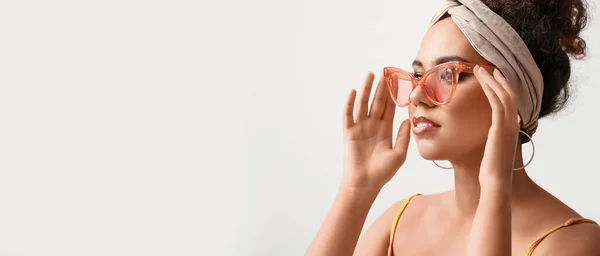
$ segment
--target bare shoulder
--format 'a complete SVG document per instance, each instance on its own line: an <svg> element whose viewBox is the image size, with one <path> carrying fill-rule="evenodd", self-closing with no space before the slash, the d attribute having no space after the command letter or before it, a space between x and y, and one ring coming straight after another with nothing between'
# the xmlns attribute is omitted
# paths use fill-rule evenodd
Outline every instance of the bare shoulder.
<svg viewBox="0 0 600 256"><path fill-rule="evenodd" d="M425 230L434 223L438 223L439 216L444 215L445 210L444 207L443 199L446 193L439 194L426 194L413 197L407 205L397 223L396 240L406 241L410 241L410 238ZM400 207L396 208L400 210Z"/></svg>
<svg viewBox="0 0 600 256"><path fill-rule="evenodd" d="M533 255L555 255L559 256L563 255L576 256L600 256L600 226L593 223L579 223L564 227L552 233L541 242Z"/></svg>
<svg viewBox="0 0 600 256"><path fill-rule="evenodd" d="M392 225L399 211L404 203L409 197L403 199L398 201L390 206L382 213L376 219L367 229L365 233L361 235L354 253L354 255L386 255L389 244ZM405 213L414 211L413 205L418 203L421 199L422 196L415 196L410 201L410 207L406 207L406 209L402 216L401 220L406 219Z"/></svg>
<svg viewBox="0 0 600 256"><path fill-rule="evenodd" d="M398 201L389 207L381 216L381 217L386 224L391 230L391 226L397 217L399 217L398 214L401 214L399 221L412 220L426 209L430 205L430 201L436 196L432 195L428 195L414 194ZM403 211L400 213L401 208L406 202L407 204Z"/></svg>
<svg viewBox="0 0 600 256"><path fill-rule="evenodd" d="M409 220L421 219L428 210L434 210L433 208L440 205L440 198L442 194L428 194L414 196L410 201L404 210L402 214L402 219ZM405 200L399 202L400 207Z"/></svg>
<svg viewBox="0 0 600 256"><path fill-rule="evenodd" d="M381 214L378 217L369 229L378 233L385 233L386 236L389 236L393 224L397 217L400 217L398 226L403 226L399 223L412 222L422 215L423 211L428 208L428 205L431 205L431 200L435 200L435 195L420 195L415 194L402 199L396 202L390 206ZM407 202L407 204L400 216L398 216L402 207L405 202Z"/></svg>
<svg viewBox="0 0 600 256"><path fill-rule="evenodd" d="M416 195L413 197L409 196L398 201L386 209L369 227L359 240L355 251L354 255L386 255L390 242L390 237L393 224L397 217L399 217L398 221L395 225L396 229L394 233L394 247L398 242L405 243L411 240L411 235L416 231L420 230L420 225L427 223L428 215L437 211L437 207L441 200L438 193L433 195ZM400 216L398 215L403 204L410 198L404 210Z"/></svg>

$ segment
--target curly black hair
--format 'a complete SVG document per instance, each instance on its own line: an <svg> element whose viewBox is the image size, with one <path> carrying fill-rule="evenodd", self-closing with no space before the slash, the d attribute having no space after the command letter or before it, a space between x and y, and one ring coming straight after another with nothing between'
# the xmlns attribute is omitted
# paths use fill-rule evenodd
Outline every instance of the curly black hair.
<svg viewBox="0 0 600 256"><path fill-rule="evenodd" d="M544 89L540 114L540 118L557 112L564 108L569 99L571 92L569 81L571 74L571 66L569 56L579 60L586 55L586 44L579 34L587 26L588 16L586 11L587 5L584 0L482 0L490 9L502 17L511 25L524 41L542 73L544 82Z"/></svg>

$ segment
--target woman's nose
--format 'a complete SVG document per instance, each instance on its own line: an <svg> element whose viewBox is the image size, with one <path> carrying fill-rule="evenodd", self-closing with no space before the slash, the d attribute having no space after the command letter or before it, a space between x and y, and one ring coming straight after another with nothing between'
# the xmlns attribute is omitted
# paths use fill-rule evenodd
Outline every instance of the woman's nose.
<svg viewBox="0 0 600 256"><path fill-rule="evenodd" d="M425 105L429 107L434 107L435 105L427 99L424 89L422 85L417 85L412 91L409 96L411 103L412 104L416 106L421 105Z"/></svg>

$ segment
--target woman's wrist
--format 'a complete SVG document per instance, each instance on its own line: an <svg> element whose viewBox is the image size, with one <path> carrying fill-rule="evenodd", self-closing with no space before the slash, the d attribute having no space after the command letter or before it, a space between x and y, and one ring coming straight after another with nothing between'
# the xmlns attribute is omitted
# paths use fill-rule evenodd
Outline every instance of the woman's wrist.
<svg viewBox="0 0 600 256"><path fill-rule="evenodd" d="M350 179L343 178L341 183L339 187L339 191L342 192L351 194L356 195L370 195L375 194L375 196L379 193L385 184L372 184L364 182L357 184L357 182L354 182Z"/></svg>
<svg viewBox="0 0 600 256"><path fill-rule="evenodd" d="M479 181L482 190L485 189L495 190L508 188L512 188L512 170L508 170L509 173L487 173L483 175L480 173Z"/></svg>
<svg viewBox="0 0 600 256"><path fill-rule="evenodd" d="M512 180L504 178L490 178L480 181L480 198L487 199L492 198L499 199L504 198L505 200L509 199L512 193Z"/></svg>
<svg viewBox="0 0 600 256"><path fill-rule="evenodd" d="M370 208L371 205L375 200L381 190L382 187L378 186L355 186L348 184L343 183L339 186L337 197L338 199L342 198L347 199L358 204L362 204L366 205Z"/></svg>

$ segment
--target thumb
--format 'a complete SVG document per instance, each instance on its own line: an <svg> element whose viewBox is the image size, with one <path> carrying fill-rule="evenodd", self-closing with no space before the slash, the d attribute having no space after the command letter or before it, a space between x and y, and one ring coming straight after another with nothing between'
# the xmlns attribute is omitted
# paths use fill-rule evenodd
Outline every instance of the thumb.
<svg viewBox="0 0 600 256"><path fill-rule="evenodd" d="M398 152L399 153L406 154L408 146L410 139L410 123L408 119L407 119L402 122L402 123L399 128L394 148L394 150Z"/></svg>

